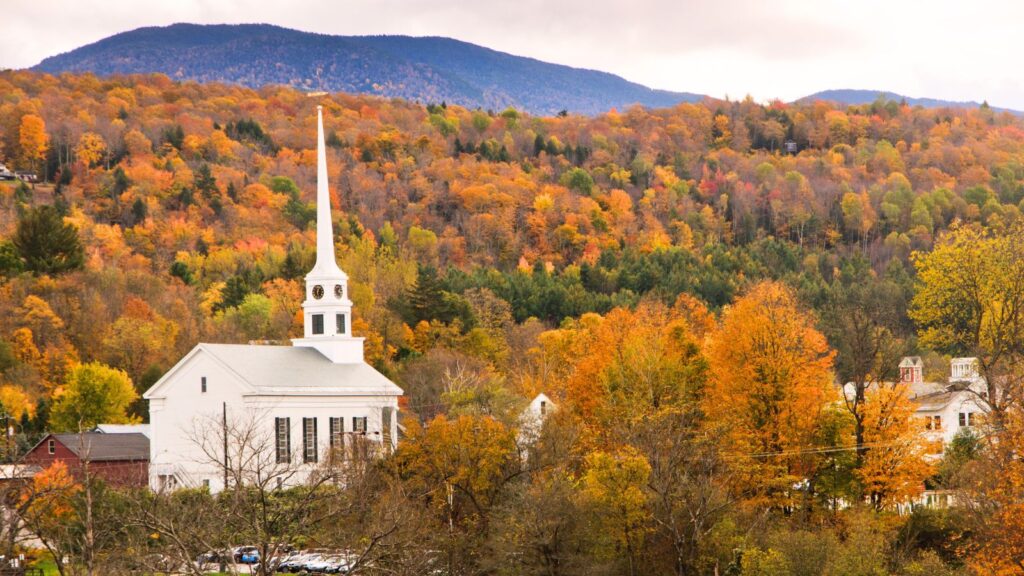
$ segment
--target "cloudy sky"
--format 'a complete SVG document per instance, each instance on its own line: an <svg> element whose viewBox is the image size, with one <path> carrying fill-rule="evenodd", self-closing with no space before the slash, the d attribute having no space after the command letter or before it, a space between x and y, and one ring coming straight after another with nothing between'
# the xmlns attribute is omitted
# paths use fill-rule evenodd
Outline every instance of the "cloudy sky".
<svg viewBox="0 0 1024 576"><path fill-rule="evenodd" d="M0 67L24 68L48 57L132 28L184 22L203 23L270 23L302 30L341 35L394 34L447 36L546 61L608 71L652 87L740 98L748 94L763 102L771 98L794 99L826 88L861 88L956 100L987 100L994 105L1024 109L1024 76L1017 58L1024 53L1024 2L988 0L760 0L165 0L1 0L3 32L0 36Z"/></svg>

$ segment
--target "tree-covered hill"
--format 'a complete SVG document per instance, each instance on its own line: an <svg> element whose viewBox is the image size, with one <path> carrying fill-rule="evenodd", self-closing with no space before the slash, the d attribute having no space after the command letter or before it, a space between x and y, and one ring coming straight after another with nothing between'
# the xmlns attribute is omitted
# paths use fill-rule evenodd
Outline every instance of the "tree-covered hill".
<svg viewBox="0 0 1024 576"><path fill-rule="evenodd" d="M1021 535L1024 335L1024 120L986 108L922 108L883 99L864 105L706 100L653 110L639 106L597 115L534 116L511 108L498 112L341 93L313 96L292 88L175 81L163 75L97 75L0 72L0 162L40 173L40 185L0 182L0 407L17 421L16 442L29 447L43 430L72 430L147 414L137 397L198 342L286 341L301 333L302 282L315 257L316 105L323 106L338 261L350 278L354 333L366 338L366 359L403 387L406 432L396 453L329 497L353 522L317 514L260 530L263 537L365 551L374 564L398 574L423 574L441 557L464 573L547 574L554 557L565 574L1013 574ZM993 409L944 448L926 439L909 390L895 383L898 359L921 354L927 379L945 381L949 356L977 357L990 382L1008 382L1007 392L979 397ZM68 539L93 518L71 503L65 519L30 527L37 531L60 528L70 557L114 563L135 551L191 560L211 545L202 533L181 551L159 515L135 524L122 503L103 507L118 535L101 555ZM541 391L558 407L536 446L524 447L519 434L523 405ZM192 514L240 501L199 492L182 507L167 493L139 499L169 513ZM955 491L977 507L899 513L927 487ZM211 521L225 547L252 539L251 525ZM864 392L857 402L840 401L835 385L849 381Z"/></svg>
<svg viewBox="0 0 1024 576"><path fill-rule="evenodd" d="M311 91L341 91L403 98L426 103L444 101L472 108L504 109L509 106L541 114L554 114L561 110L591 114L638 103L646 106L661 107L700 99L701 95L654 90L607 73L568 67L503 53L468 43L441 37L375 36L335 36L302 32L269 25L209 25L177 24L165 27L148 27L126 32L42 61L33 69L45 72L92 72L100 75L161 72L175 79L227 82L253 87L277 83Z"/></svg>

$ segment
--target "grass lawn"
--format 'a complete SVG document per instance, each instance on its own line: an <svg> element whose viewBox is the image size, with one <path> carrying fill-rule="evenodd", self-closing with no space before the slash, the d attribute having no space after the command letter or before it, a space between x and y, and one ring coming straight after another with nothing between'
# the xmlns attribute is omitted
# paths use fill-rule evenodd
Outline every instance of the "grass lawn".
<svg viewBox="0 0 1024 576"><path fill-rule="evenodd" d="M42 569L45 576L59 576L54 560L48 556L41 559L29 567L33 568Z"/></svg>
<svg viewBox="0 0 1024 576"><path fill-rule="evenodd" d="M30 568L42 569L45 576L60 576L52 557L46 556L30 566ZM218 572L216 573L210 572L212 573L206 573L206 576L228 576L228 573L222 573ZM240 572L243 576L248 573Z"/></svg>

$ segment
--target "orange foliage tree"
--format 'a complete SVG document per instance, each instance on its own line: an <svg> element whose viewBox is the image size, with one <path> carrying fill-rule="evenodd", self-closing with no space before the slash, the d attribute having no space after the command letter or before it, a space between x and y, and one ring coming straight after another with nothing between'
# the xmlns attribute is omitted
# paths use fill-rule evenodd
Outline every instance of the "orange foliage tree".
<svg viewBox="0 0 1024 576"><path fill-rule="evenodd" d="M759 501L763 496L767 503L784 504L792 488L810 472L813 458L804 453L815 448L814 441L825 408L833 400L831 366L833 356L822 334L815 330L810 317L799 309L791 292L780 284L768 282L756 285L724 312L721 325L710 337L707 349L712 384L708 386L704 404L708 417L723 427L726 454L736 470L737 488Z"/></svg>
<svg viewBox="0 0 1024 576"><path fill-rule="evenodd" d="M711 322L710 315L702 304L690 297L681 297L671 309L657 302L643 302L634 311L618 307L604 316L588 315L557 330L546 332L539 337L540 347L534 351L534 370L550 391L571 410L592 433L594 441L606 445L615 443L614 435L625 425L679 405L695 401L703 392L707 366L701 353L701 337Z"/></svg>
<svg viewBox="0 0 1024 576"><path fill-rule="evenodd" d="M914 414L916 406L910 399L907 386L900 385L875 387L868 395L864 407L864 439L867 449L857 474L871 503L877 508L893 504L906 502L921 494L924 488L924 481L935 471L925 458L928 451L928 445L921 433L923 424Z"/></svg>

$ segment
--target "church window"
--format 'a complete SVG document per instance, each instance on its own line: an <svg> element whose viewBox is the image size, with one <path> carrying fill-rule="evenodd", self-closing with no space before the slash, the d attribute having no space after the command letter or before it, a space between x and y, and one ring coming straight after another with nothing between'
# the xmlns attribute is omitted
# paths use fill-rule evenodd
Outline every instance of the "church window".
<svg viewBox="0 0 1024 576"><path fill-rule="evenodd" d="M322 335L324 332L324 319L323 314L313 314L312 317L312 333L315 335Z"/></svg>
<svg viewBox="0 0 1024 576"><path fill-rule="evenodd" d="M336 314L336 326L337 334L346 334L346 314Z"/></svg>
<svg viewBox="0 0 1024 576"><path fill-rule="evenodd" d="M278 463L289 463L291 459L290 450L290 418L275 418L276 455L276 459Z"/></svg>
<svg viewBox="0 0 1024 576"><path fill-rule="evenodd" d="M324 295L324 290L323 286L319 285L315 285L312 290L312 294L315 299L321 299Z"/></svg>
<svg viewBox="0 0 1024 576"><path fill-rule="evenodd" d="M353 432L365 434L367 430L367 417L353 417Z"/></svg>
<svg viewBox="0 0 1024 576"><path fill-rule="evenodd" d="M207 379L204 375L202 378L201 376L201 392L206 394L207 390Z"/></svg>
<svg viewBox="0 0 1024 576"><path fill-rule="evenodd" d="M318 461L317 446L317 418L303 418L303 454L304 462L310 463Z"/></svg>
<svg viewBox="0 0 1024 576"><path fill-rule="evenodd" d="M344 430L344 418L340 417L331 417L329 420L329 445L332 452L343 448L344 442L343 436Z"/></svg>

